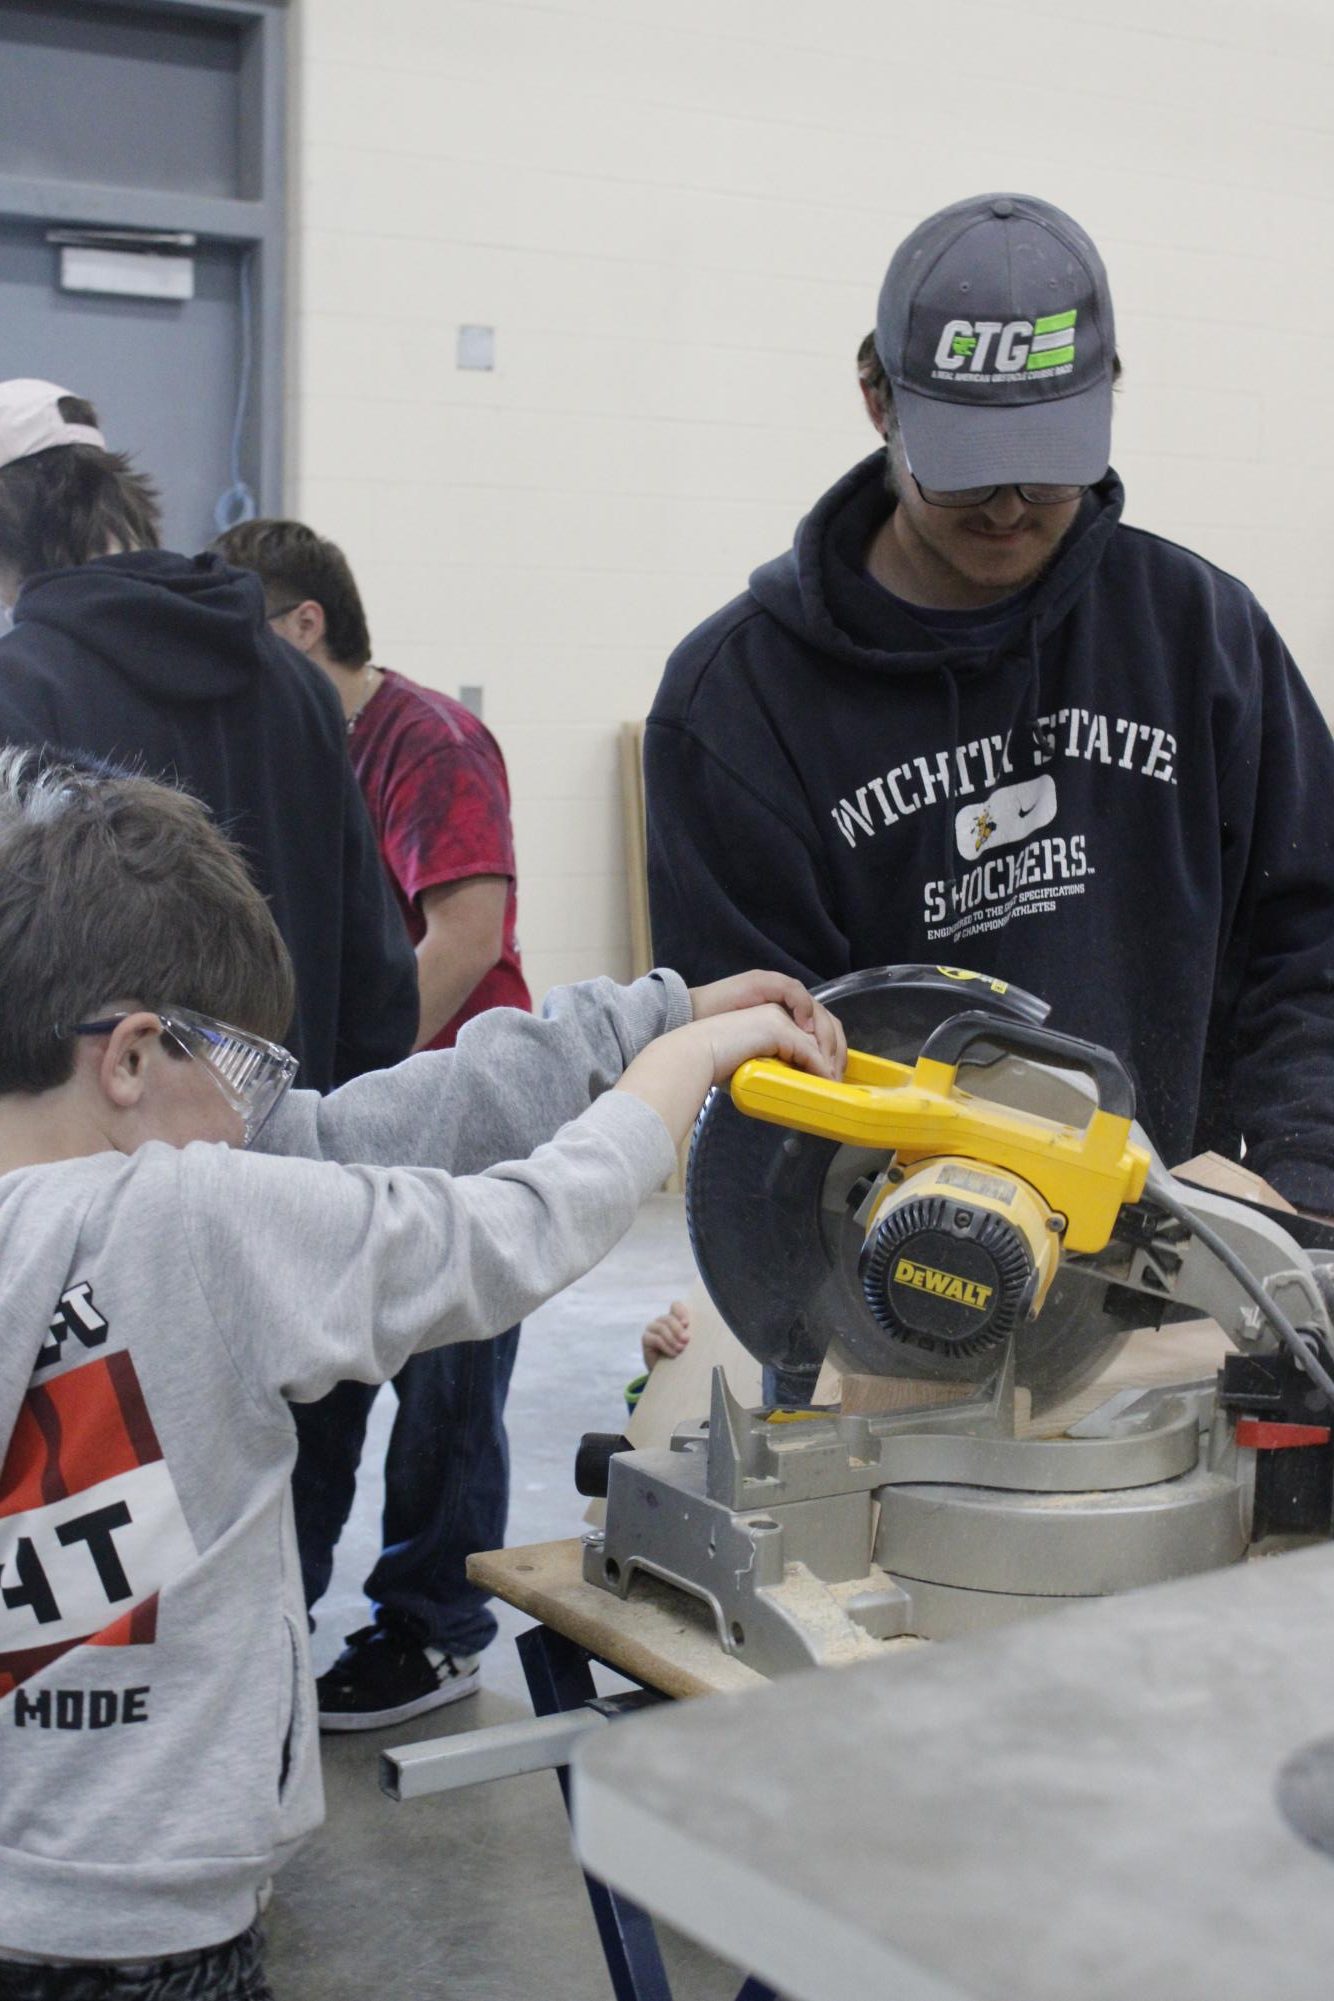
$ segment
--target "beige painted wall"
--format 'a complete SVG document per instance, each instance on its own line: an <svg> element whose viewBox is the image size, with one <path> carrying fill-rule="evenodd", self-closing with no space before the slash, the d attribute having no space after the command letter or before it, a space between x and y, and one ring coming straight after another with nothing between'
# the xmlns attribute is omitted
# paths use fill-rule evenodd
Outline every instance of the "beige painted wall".
<svg viewBox="0 0 1334 2001"><path fill-rule="evenodd" d="M670 646L784 545L805 507L869 445L851 365L892 247L924 213L971 192L1004 186L1041 194L1073 211L1101 246L1112 280L1126 374L1114 450L1132 520L1190 545L1251 583L1334 713L1334 616L1329 541L1334 505L1334 234L1334 8L1325 0L949 0L300 0L296 60L292 508L344 543L366 592L378 658L448 691L477 682L512 771L524 950L534 989L627 964L615 732L620 721L645 713ZM465 322L496 327L498 367L488 375L455 368L456 329Z"/></svg>

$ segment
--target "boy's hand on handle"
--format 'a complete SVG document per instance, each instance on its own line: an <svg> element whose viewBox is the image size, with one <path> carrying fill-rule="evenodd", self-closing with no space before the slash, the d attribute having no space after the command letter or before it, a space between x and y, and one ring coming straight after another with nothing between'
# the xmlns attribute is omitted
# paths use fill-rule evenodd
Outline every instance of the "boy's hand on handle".
<svg viewBox="0 0 1334 2001"><path fill-rule="evenodd" d="M798 1027L814 1039L834 1066L832 1074L841 1077L846 1061L846 1040L839 1020L815 1000L799 980L783 974L756 969L689 990L695 1022L721 1014L773 1002L786 1010Z"/></svg>
<svg viewBox="0 0 1334 2001"><path fill-rule="evenodd" d="M846 1064L846 1047L840 1027L798 983L780 975L751 974L694 991L696 1020L655 1040L630 1064L614 1088L636 1095L658 1112L679 1146L687 1135L711 1086L726 1084L743 1061L773 1056L820 1077L839 1078ZM808 1026L801 1026L787 1003L799 1006ZM783 999L766 998L778 989ZM729 1011L719 1011L719 1004L729 1002Z"/></svg>
<svg viewBox="0 0 1334 2001"><path fill-rule="evenodd" d="M772 1057L819 1076L834 1078L841 1075L846 1062L846 1049L841 1040L832 1048L827 1033L823 1044L814 1032L798 1025L792 1014L776 1001L757 1005L747 1005L730 1012L711 1015L676 1033L703 1037L712 1054L712 1084L726 1084L740 1065L751 1058ZM828 1022L834 1019L819 1010Z"/></svg>

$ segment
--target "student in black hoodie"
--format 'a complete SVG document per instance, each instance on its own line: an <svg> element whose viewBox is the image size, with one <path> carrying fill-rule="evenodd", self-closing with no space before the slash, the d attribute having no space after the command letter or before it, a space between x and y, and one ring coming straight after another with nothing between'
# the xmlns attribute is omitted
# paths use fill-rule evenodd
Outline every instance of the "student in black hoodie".
<svg viewBox="0 0 1334 2001"><path fill-rule="evenodd" d="M322 1091L407 1055L415 1038L418 1008L414 955L392 897L349 760L339 703L321 673L271 631L261 583L210 554L191 559L158 548L160 517L154 487L121 455L108 452L92 407L51 383L25 379L0 383L0 602L13 607L13 627L0 641L0 743L52 746L177 782L207 803L221 827L244 851L295 963L298 1008L288 1039L307 1087Z"/></svg>
<svg viewBox="0 0 1334 2001"><path fill-rule="evenodd" d="M996 194L957 203L923 222L892 258L862 382L884 448L845 475L800 524L792 552L754 572L748 590L691 634L670 659L645 736L650 891L656 955L696 982L757 962L778 966L811 984L887 962L946 961L1021 983L1052 1002L1051 1026L1116 1049L1137 1079L1140 1118L1169 1163L1208 1147L1237 1152L1301 1208L1334 1212L1334 744L1314 700L1264 611L1241 583L1179 546L1121 524L1122 485L1108 463L1116 353L1111 300L1098 251L1068 215L1032 197Z"/></svg>

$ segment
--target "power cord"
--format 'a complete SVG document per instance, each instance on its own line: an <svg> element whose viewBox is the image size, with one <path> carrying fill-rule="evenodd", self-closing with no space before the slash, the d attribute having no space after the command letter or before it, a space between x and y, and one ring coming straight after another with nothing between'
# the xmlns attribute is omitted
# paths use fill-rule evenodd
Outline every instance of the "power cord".
<svg viewBox="0 0 1334 2001"><path fill-rule="evenodd" d="M1171 1178L1152 1168L1144 1192L1154 1202L1182 1223L1205 1247L1217 1257L1257 1307L1304 1373L1318 1385L1334 1409L1334 1379L1316 1358L1312 1345L1318 1345L1334 1365L1334 1356L1328 1340L1322 1333L1316 1333L1314 1343L1304 1338L1220 1234L1195 1214L1179 1195Z"/></svg>

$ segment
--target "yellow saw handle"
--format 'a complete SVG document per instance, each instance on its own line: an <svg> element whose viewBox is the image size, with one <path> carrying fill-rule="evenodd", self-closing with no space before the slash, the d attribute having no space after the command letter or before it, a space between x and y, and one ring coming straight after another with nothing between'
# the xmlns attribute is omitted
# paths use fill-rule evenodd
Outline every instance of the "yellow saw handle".
<svg viewBox="0 0 1334 2001"><path fill-rule="evenodd" d="M730 1084L733 1103L747 1116L860 1148L894 1153L905 1164L949 1153L1007 1170L1032 1184L1049 1206L1067 1219L1063 1242L1068 1251L1094 1253L1106 1247L1122 1207L1143 1194L1151 1154L1129 1138L1134 1112L1133 1086L1117 1057L1100 1046L979 1011L953 1017L932 1033L912 1067L851 1050L842 1081L817 1078L774 1059L753 1060L739 1067ZM981 1039L1055 1065L1089 1071L1098 1086L1098 1101L1086 1127L1082 1129L993 1103L958 1087L958 1067L967 1048Z"/></svg>

